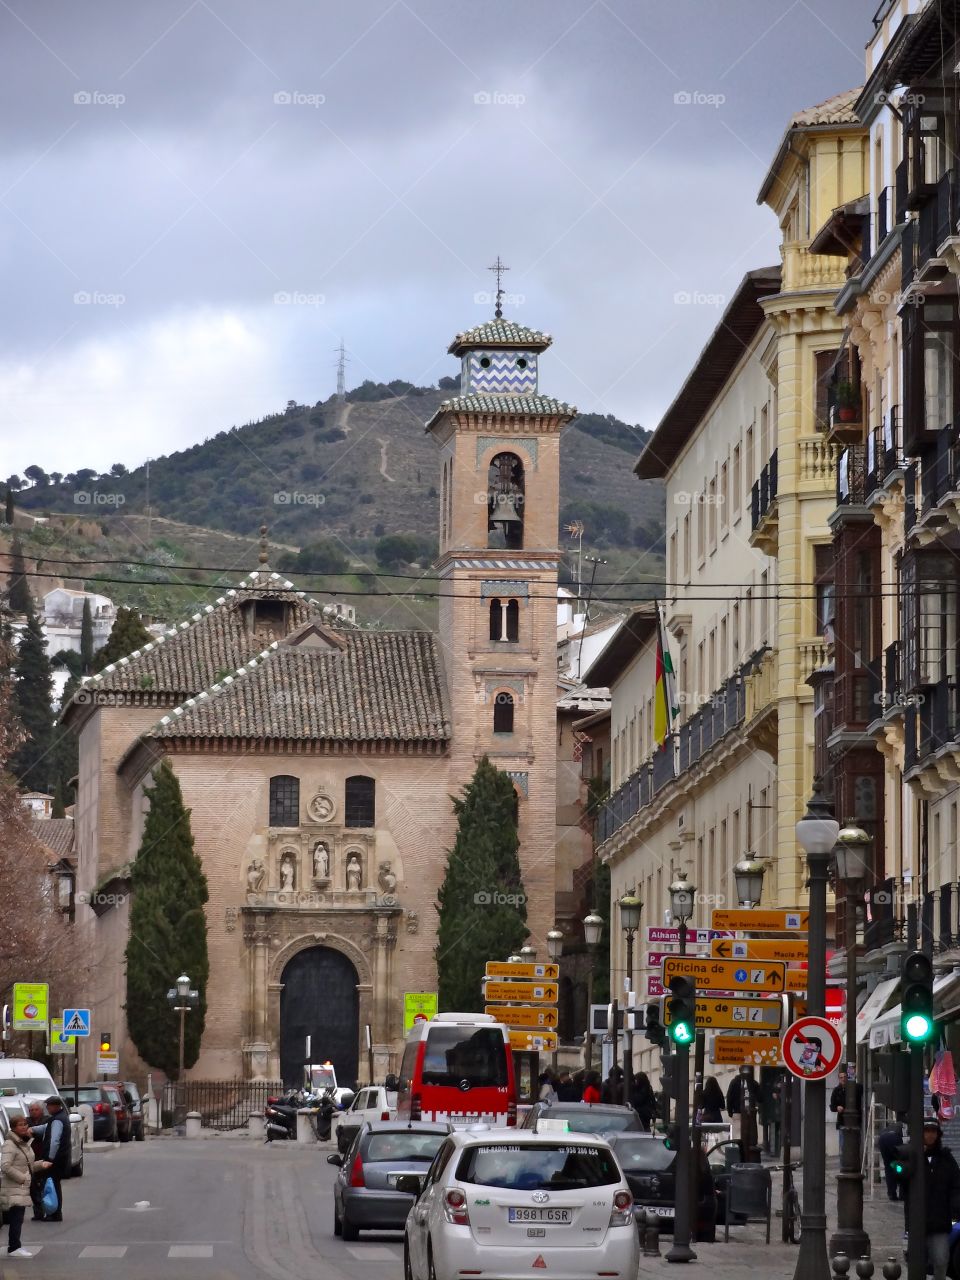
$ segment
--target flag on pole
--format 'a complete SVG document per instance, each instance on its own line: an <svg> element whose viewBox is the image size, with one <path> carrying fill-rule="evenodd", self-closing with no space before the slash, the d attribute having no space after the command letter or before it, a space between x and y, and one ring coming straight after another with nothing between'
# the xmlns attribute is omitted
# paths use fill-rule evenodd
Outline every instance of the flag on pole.
<svg viewBox="0 0 960 1280"><path fill-rule="evenodd" d="M676 705L673 666L665 634L659 601L657 607L657 642L655 676L654 713L654 739L658 747L662 746L671 731L673 722L678 710Z"/></svg>

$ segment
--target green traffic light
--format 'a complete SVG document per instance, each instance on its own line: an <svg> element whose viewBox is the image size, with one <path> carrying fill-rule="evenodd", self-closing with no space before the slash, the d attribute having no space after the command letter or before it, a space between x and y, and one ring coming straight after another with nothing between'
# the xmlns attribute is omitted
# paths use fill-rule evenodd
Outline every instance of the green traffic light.
<svg viewBox="0 0 960 1280"><path fill-rule="evenodd" d="M897 1175L901 1175L906 1172L906 1167L904 1163L898 1160L894 1160L891 1165L893 1172Z"/></svg>
<svg viewBox="0 0 960 1280"><path fill-rule="evenodd" d="M908 1039L912 1041L923 1041L929 1038L933 1029L932 1020L925 1014L916 1012L909 1015L904 1022L904 1031Z"/></svg>
<svg viewBox="0 0 960 1280"><path fill-rule="evenodd" d="M683 1022L679 1022L671 1025L671 1036L675 1042L686 1045L692 1043L694 1036L693 1028L690 1024Z"/></svg>

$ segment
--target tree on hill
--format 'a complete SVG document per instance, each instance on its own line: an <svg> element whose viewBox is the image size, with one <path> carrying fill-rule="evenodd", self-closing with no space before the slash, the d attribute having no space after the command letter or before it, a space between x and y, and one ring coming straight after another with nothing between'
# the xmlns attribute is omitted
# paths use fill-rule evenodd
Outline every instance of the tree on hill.
<svg viewBox="0 0 960 1280"><path fill-rule="evenodd" d="M84 674L89 673L94 654L94 646L92 612L89 597L85 597L83 605L80 640L80 652L81 662Z"/></svg>
<svg viewBox="0 0 960 1280"><path fill-rule="evenodd" d="M520 868L516 793L512 781L484 756L460 798L452 800L459 823L454 848L449 852L444 880L438 894L438 929L435 955L439 980L439 1005L445 1011L480 1012L483 1007L482 982L485 965L489 959L504 959L517 950L526 937L526 908Z"/></svg>
<svg viewBox="0 0 960 1280"><path fill-rule="evenodd" d="M154 771L152 787L144 789L149 803L139 850L131 872L130 936L126 951L127 994L126 1009L130 1035L145 1062L175 1078L178 1071L179 1015L170 1008L165 995L179 973L187 974L199 993L199 1003L187 1017L184 1061L187 1069L197 1063L204 1026L209 969L205 907L209 895L202 864L194 849L189 810L185 807L179 782L167 759Z"/></svg>
<svg viewBox="0 0 960 1280"><path fill-rule="evenodd" d="M332 540L322 539L302 546L298 553L284 552L279 556L278 567L284 572L308 574L341 574L348 571L349 563L346 556Z"/></svg>
<svg viewBox="0 0 960 1280"><path fill-rule="evenodd" d="M91 668L94 673L101 671L108 665L140 649L152 639L136 609L121 607L117 611L117 615L106 643L92 657Z"/></svg>
<svg viewBox="0 0 960 1280"><path fill-rule="evenodd" d="M25 468L24 476L32 482L35 487L40 487L45 486L48 482L48 477L43 468L38 465L34 464Z"/></svg>
<svg viewBox="0 0 960 1280"><path fill-rule="evenodd" d="M14 504L13 489L8 486L6 491L5 502L5 524L12 526L14 522Z"/></svg>
<svg viewBox="0 0 960 1280"><path fill-rule="evenodd" d="M28 610L32 608L32 599L27 580L22 545L18 536L13 536L10 555L10 571L8 591L8 602L11 612L15 614L27 614Z"/></svg>
<svg viewBox="0 0 960 1280"><path fill-rule="evenodd" d="M436 544L431 540L413 535L401 534L390 534L378 540L375 547L375 553L379 565L386 570L396 570L407 564L419 561L424 558L431 559L436 555Z"/></svg>
<svg viewBox="0 0 960 1280"><path fill-rule="evenodd" d="M46 652L46 641L31 602L27 612L27 623L22 635L13 667L13 710L25 736L11 759L10 770L27 790L47 791L54 774L54 764L51 754L54 723L52 704L53 685L51 664Z"/></svg>

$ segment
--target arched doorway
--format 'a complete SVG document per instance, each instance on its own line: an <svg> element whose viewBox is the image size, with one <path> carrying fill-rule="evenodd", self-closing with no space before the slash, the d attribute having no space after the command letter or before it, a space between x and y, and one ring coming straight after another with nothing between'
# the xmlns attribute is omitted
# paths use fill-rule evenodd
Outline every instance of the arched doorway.
<svg viewBox="0 0 960 1280"><path fill-rule="evenodd" d="M359 1031L358 971L345 955L328 947L316 946L298 952L283 969L280 1005L280 1062L282 1079L287 1086L298 1087L302 1084L306 1053L306 1036L311 1035L311 1054L314 1062L333 1061L340 1085L354 1086L358 1075Z"/></svg>

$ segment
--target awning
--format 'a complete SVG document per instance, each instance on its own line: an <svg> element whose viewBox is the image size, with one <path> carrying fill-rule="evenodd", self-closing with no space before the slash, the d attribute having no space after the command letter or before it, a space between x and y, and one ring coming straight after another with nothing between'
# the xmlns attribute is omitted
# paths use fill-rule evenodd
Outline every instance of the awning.
<svg viewBox="0 0 960 1280"><path fill-rule="evenodd" d="M886 1008L899 984L899 977L893 977L879 981L856 1014L856 1043L860 1045L869 1042L871 1028Z"/></svg>
<svg viewBox="0 0 960 1280"><path fill-rule="evenodd" d="M933 989L934 1003L934 1019L939 1020L949 1017L960 1010L960 974L953 972L935 978ZM900 1027L901 1007L898 1003L882 1017L877 1019L869 1029L869 1048L881 1048L889 1044L899 1043L901 1039Z"/></svg>

